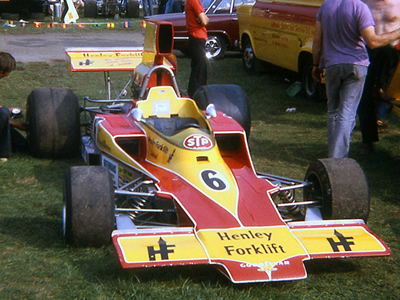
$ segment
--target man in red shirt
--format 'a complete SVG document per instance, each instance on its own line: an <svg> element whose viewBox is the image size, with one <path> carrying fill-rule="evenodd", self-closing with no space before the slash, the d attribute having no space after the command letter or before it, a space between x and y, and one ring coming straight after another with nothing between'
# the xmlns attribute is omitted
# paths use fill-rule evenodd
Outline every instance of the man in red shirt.
<svg viewBox="0 0 400 300"><path fill-rule="evenodd" d="M191 56L191 72L189 80L188 91L189 96L192 97L196 90L201 86L207 84L207 61L205 53L205 43L207 39L207 32L206 25L208 24L209 20L205 13L202 3L198 0L186 0L185 10L186 24L189 35L189 44L188 49Z"/></svg>

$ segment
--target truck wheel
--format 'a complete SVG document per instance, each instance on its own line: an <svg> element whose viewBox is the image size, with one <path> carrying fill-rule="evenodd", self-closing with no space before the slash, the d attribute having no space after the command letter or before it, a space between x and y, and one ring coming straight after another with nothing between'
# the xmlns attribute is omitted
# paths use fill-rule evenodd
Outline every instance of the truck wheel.
<svg viewBox="0 0 400 300"><path fill-rule="evenodd" d="M139 16L140 11L139 6L139 1L135 0L128 0L126 5L126 9L127 17L130 18L138 18Z"/></svg>
<svg viewBox="0 0 400 300"><path fill-rule="evenodd" d="M256 62L257 58L255 56L253 48L250 40L246 39L244 43L244 45L242 55L242 64L245 71L251 74L253 74L256 70Z"/></svg>
<svg viewBox="0 0 400 300"><path fill-rule="evenodd" d="M56 158L76 156L79 152L80 146L80 107L76 96L71 89L59 88L39 88L32 91L28 97L27 104L27 114L26 118L27 124L27 140L29 149L32 155L36 157L52 157Z"/></svg>
<svg viewBox="0 0 400 300"><path fill-rule="evenodd" d="M244 129L248 138L250 134L251 124L251 119L250 110L247 98L241 87L237 85L227 84L222 84L218 85L209 85L201 86L195 93L193 97L200 109L205 110L209 103L214 103L216 110L221 111L235 119Z"/></svg>
<svg viewBox="0 0 400 300"><path fill-rule="evenodd" d="M221 38L217 36L209 36L205 44L205 48L206 56L209 59L219 59L224 57L226 50L226 46L225 41Z"/></svg>
<svg viewBox="0 0 400 300"><path fill-rule="evenodd" d="M93 18L97 17L97 0L85 0L84 11L84 16L88 18Z"/></svg>
<svg viewBox="0 0 400 300"><path fill-rule="evenodd" d="M110 244L111 240L111 234L115 227L115 217L114 190L110 173L106 168L98 166L83 166L79 167L72 167L67 172L65 180L64 195L63 218L63 232L67 243L85 247L88 246L97 247Z"/></svg>
<svg viewBox="0 0 400 300"><path fill-rule="evenodd" d="M309 200L320 201L320 207L322 215L324 219L362 219L367 222L370 205L368 184L364 172L355 160L348 158L338 159L331 158L327 159L320 159L310 164L305 176L305 180L313 185L304 189L304 199Z"/></svg>

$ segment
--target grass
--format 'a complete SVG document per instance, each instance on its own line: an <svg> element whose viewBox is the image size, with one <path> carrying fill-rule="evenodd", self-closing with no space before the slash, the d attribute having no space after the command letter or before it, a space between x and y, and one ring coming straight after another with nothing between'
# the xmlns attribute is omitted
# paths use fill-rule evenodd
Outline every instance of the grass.
<svg viewBox="0 0 400 300"><path fill-rule="evenodd" d="M390 127L386 133L382 133L375 153L367 159L358 155L361 145L361 138L358 129L354 131L350 156L358 161L366 172L370 186L371 200L370 229L383 239L392 249L392 256L384 258L364 258L341 260L318 260L305 263L310 277L306 280L286 282L234 285L212 267L185 267L138 270L121 270L112 246L97 249L68 247L64 242L62 234L62 194L64 173L69 166L83 164L79 158L64 160L35 159L24 153L16 153L10 161L0 166L0 259L1 263L0 286L0 299L345 299L400 299L400 240L400 206L398 192L400 181L399 138L400 128L399 119L390 116ZM303 178L310 161L326 156L326 104L307 101L300 96L288 97L286 90L295 79L290 73L274 68L262 75L250 76L242 70L240 57L233 53L223 60L210 62L208 70L208 83L227 83L240 84L247 94L252 114L252 128L250 140L250 148L255 165L258 170L299 179ZM66 64L60 63L49 65L42 63L18 64L18 68L7 78L0 81L1 105L25 107L26 98L33 88L49 86L72 88L80 99L87 95L93 98L104 98L103 73L69 74ZM186 57L179 56L177 81L182 89L187 87L190 62ZM128 77L127 73L118 73L114 76L120 83ZM296 113L286 113L287 107L296 107Z"/></svg>

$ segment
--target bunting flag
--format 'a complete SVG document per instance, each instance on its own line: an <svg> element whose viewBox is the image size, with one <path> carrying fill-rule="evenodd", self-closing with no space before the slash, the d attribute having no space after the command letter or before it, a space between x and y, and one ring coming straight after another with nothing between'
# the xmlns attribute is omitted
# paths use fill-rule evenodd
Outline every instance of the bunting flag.
<svg viewBox="0 0 400 300"><path fill-rule="evenodd" d="M115 23L106 22L72 23L47 22L35 21L31 21L33 22L23 20L17 21L7 20L3 20L3 26L10 27L16 27L15 22L20 26L18 27L23 27L32 26L36 28L67 28L72 25L78 28L84 28L87 26L100 27L104 25L108 28L112 29L117 27L121 28L132 28L131 21L126 21Z"/></svg>

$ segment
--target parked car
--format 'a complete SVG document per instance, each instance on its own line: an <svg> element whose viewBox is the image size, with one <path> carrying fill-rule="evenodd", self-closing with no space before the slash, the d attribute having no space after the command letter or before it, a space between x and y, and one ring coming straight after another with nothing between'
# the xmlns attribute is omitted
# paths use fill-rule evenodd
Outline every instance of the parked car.
<svg viewBox="0 0 400 300"><path fill-rule="evenodd" d="M256 71L261 62L267 62L298 73L303 81L302 87L306 97L315 100L320 98L321 85L312 79L311 75L312 65L312 46L315 28L316 15L323 0L306 0L302 1L288 0L279 0L273 1L257 0L252 4L242 5L237 11L239 27L240 41L239 43L243 54L243 68L250 73Z"/></svg>
<svg viewBox="0 0 400 300"><path fill-rule="evenodd" d="M237 20L236 10L238 6L244 3L253 3L255 0L201 0L205 9L205 11L209 19L209 23L207 27L208 35L208 39L206 43L206 53L208 58L220 58L224 57L226 50L239 50L238 45L239 35L238 18ZM189 36L186 27L185 13L174 13L172 14L168 14L154 15L147 18L154 20L160 20L170 22L174 25L174 49L179 50L185 54L188 54L188 42Z"/></svg>

